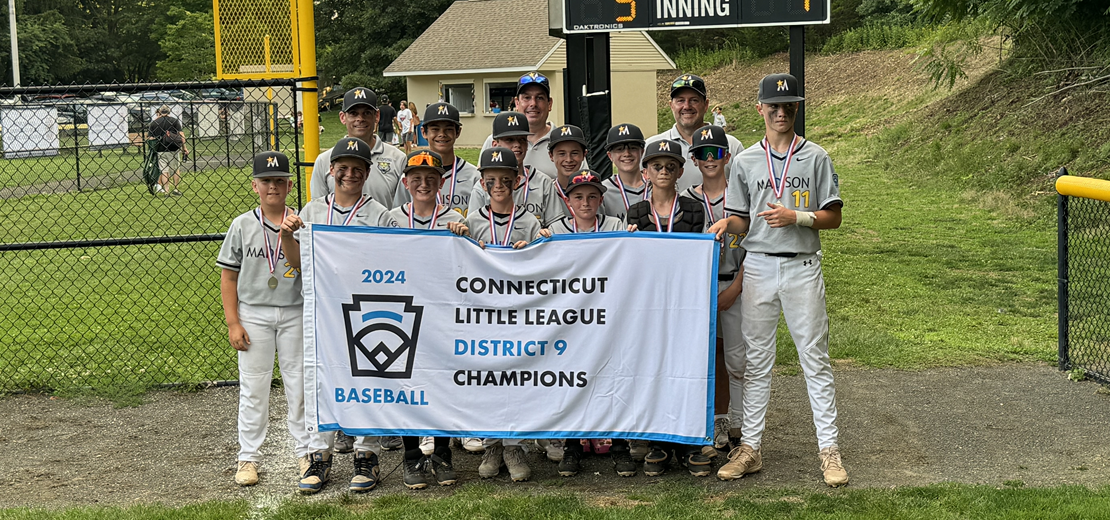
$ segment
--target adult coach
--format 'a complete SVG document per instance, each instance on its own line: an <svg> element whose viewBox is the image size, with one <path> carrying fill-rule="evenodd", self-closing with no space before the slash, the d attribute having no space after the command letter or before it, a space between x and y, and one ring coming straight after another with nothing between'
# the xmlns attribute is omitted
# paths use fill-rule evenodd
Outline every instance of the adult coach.
<svg viewBox="0 0 1110 520"><path fill-rule="evenodd" d="M555 166L549 155L548 145L554 125L548 121L553 105L548 78L534 70L523 75L518 79L515 99L515 110L526 116L531 134L528 138L528 145L523 164L528 168L536 170L548 176L551 180L555 180L557 175ZM493 147L492 133L484 142L482 150ZM581 169L588 169L588 164L583 164Z"/></svg>
<svg viewBox="0 0 1110 520"><path fill-rule="evenodd" d="M156 116L151 122L148 128L148 134L152 139L156 139L155 149L157 153L160 175L158 184L154 187L157 193L166 193L171 196L181 196L182 194L178 189L181 180L180 175L181 154L188 154L187 142L180 120L173 116L169 105L161 105L156 112ZM172 181L173 185L168 184Z"/></svg>
<svg viewBox="0 0 1110 520"><path fill-rule="evenodd" d="M391 145L395 134L397 111L390 105L388 96L383 95L381 98L381 104L378 108L379 117L378 124L378 138Z"/></svg>
<svg viewBox="0 0 1110 520"><path fill-rule="evenodd" d="M663 139L668 139L681 143L683 157L687 159L684 165L684 172L678 183L679 193L691 187L701 184L702 176L697 166L689 158L689 152L695 132L706 124L704 120L708 107L707 86L701 77L691 74L681 74L671 84L669 105L676 123L669 130L646 139L648 144ZM734 158L743 150L743 146L737 138L727 134L730 152Z"/></svg>
<svg viewBox="0 0 1110 520"><path fill-rule="evenodd" d="M748 252L744 262L743 291L741 295L742 335L748 349L743 398L742 444L729 454L729 462L718 471L718 478L731 480L762 469L761 442L769 400L772 369L775 360L777 323L782 312L795 344L806 381L819 447L819 455L825 483L834 487L849 483L837 444L838 432L835 422L837 414L833 378L828 351L828 321L822 272L819 230L839 228L842 218L837 176L825 149L793 133L799 102L797 79L788 74L774 74L764 77L759 84L757 110L765 122L766 138L733 158L731 179L726 192L728 218L717 222L708 230L720 239L726 231L733 234L748 233L740 245Z"/></svg>
<svg viewBox="0 0 1110 520"><path fill-rule="evenodd" d="M377 138L375 131L378 127L380 115L377 106L377 96L372 90L362 87L357 87L345 92L340 120L347 130L347 137L359 138L371 147L372 166L363 187L363 193L390 209L405 163L405 154L395 147ZM322 199L327 195L335 192L335 181L330 172L332 150L328 148L315 159L312 178L310 184L312 200Z"/></svg>

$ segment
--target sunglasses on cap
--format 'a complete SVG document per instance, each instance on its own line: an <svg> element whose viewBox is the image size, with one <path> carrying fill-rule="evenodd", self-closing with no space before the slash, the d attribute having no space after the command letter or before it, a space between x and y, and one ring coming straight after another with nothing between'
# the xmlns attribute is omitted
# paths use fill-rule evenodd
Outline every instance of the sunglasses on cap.
<svg viewBox="0 0 1110 520"><path fill-rule="evenodd" d="M407 166L413 167L422 166L427 166L437 168L442 168L442 160L425 152L408 158Z"/></svg>
<svg viewBox="0 0 1110 520"><path fill-rule="evenodd" d="M518 87L530 84L537 84L542 85L547 88L549 88L549 80L544 75L537 73L529 73L520 77L518 83Z"/></svg>
<svg viewBox="0 0 1110 520"><path fill-rule="evenodd" d="M671 91L681 88L691 88L700 92L704 91L704 82L700 79L686 74L675 79L671 86Z"/></svg>
<svg viewBox="0 0 1110 520"><path fill-rule="evenodd" d="M600 179L595 175L587 173L583 173L576 176L572 178L569 185L572 185L580 183L601 183Z"/></svg>
<svg viewBox="0 0 1110 520"><path fill-rule="evenodd" d="M718 160L723 159L728 152L726 149L714 146L704 146L691 151L694 158L700 160Z"/></svg>

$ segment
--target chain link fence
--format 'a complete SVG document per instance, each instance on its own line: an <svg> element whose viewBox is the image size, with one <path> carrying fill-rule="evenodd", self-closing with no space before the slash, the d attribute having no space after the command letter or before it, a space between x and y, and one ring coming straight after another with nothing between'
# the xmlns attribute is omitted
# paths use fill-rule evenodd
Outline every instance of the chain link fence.
<svg viewBox="0 0 1110 520"><path fill-rule="evenodd" d="M1063 370L1082 369L1087 377L1105 384L1110 384L1110 275L1110 265L1106 264L1110 256L1110 182L1068 176L1066 170L1061 170L1061 176L1057 183L1058 194L1058 242L1059 368Z"/></svg>
<svg viewBox="0 0 1110 520"><path fill-rule="evenodd" d="M232 218L258 205L250 186L251 157L262 150L282 150L296 163L300 146L297 87L293 80L204 83L91 85L0 89L0 219L0 264L4 265L3 300L0 311L0 392L128 385L148 386L236 379L236 356L228 346L219 293L219 271L213 262ZM175 154L153 153L160 142L167 146L174 136L164 130L168 120L154 116L165 107L180 124L185 146ZM305 195L299 166L288 205L300 208Z"/></svg>

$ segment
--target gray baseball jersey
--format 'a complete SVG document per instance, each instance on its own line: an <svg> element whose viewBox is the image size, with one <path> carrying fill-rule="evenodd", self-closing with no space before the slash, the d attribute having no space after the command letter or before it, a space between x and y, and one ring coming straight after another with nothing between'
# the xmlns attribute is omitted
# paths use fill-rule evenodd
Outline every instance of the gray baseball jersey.
<svg viewBox="0 0 1110 520"><path fill-rule="evenodd" d="M622 231L627 228L622 219L620 219L599 213L596 218L597 223L596 228L596 232L617 231ZM553 235L565 234L575 234L573 218L568 217L563 217L548 227ZM592 226L587 229L579 228L577 233L586 233L595 232L595 227Z"/></svg>
<svg viewBox="0 0 1110 520"><path fill-rule="evenodd" d="M626 183L623 190L623 198L621 185L617 182L619 173L615 173L603 182L607 189L603 196L602 206L599 212L603 214L615 217L623 221L627 213L628 207L645 199L651 193L646 189L649 185L646 181L637 188L630 188Z"/></svg>
<svg viewBox="0 0 1110 520"><path fill-rule="evenodd" d="M315 224L329 224L329 211L331 214L330 225L344 225L390 227L398 227L398 223L390 214L389 210L372 198L366 199L361 207L353 206L343 207L333 204L329 210L329 206L335 195L330 195L325 198L312 200L302 209L300 215L303 222ZM358 207L353 217L350 212ZM300 229L295 234L299 241Z"/></svg>
<svg viewBox="0 0 1110 520"><path fill-rule="evenodd" d="M437 207L438 214L436 215L434 228L430 228L431 218L423 218L410 215L410 204L406 204L390 210L391 217L398 223L399 227L415 229L431 229L442 230L447 229L447 223L452 222L465 222L465 218L458 212L452 210L444 204Z"/></svg>
<svg viewBox="0 0 1110 520"><path fill-rule="evenodd" d="M839 194L838 179L829 156L822 147L799 136L792 157L787 162L787 156L774 152L769 154L765 139L733 157L727 196L726 212L751 220L749 230L741 245L749 252L770 253L815 253L820 250L819 230L793 225L781 228L772 228L756 214L769 209L768 203L781 203L785 208L803 211L819 211L835 204L843 204ZM782 176L785 170L785 179L773 183L784 185L777 196L768 167L768 156L777 175Z"/></svg>
<svg viewBox="0 0 1110 520"><path fill-rule="evenodd" d="M727 234L721 249L718 268L719 277L726 277L735 275L739 270L743 262L746 252L740 244L745 235ZM707 201L703 194L698 192L695 186L682 192L681 195L701 202L706 212L705 227L706 231L715 222L725 217L724 204L727 198L727 192L714 200Z"/></svg>
<svg viewBox="0 0 1110 520"><path fill-rule="evenodd" d="M302 304L300 271L289 266L278 242L280 235L280 226L276 226L267 220L260 224L261 210L256 208L235 218L231 224L218 254L216 265L220 268L238 272L237 294L240 302L262 306L286 306ZM267 258L267 237L269 242L269 256L276 255L274 271L271 275ZM276 278L278 286L272 290L269 286L270 277ZM289 209L289 214L296 214L295 210Z"/></svg>
<svg viewBox="0 0 1110 520"><path fill-rule="evenodd" d="M466 220L470 236L476 240L481 240L488 244L504 245L504 238L510 219L509 215L493 214L494 229L491 234L491 209L487 206L468 215ZM515 217L510 234L508 245L521 240L531 242L536 239L541 229L540 222L530 213L520 206L514 207Z"/></svg>
<svg viewBox="0 0 1110 520"><path fill-rule="evenodd" d="M451 168L447 168L443 176L444 184L440 191L441 199L440 203L448 205L465 217L469 208L469 201L475 185L480 178L480 173L477 168L460 157L456 156L454 164ZM405 187L403 183L399 183L393 198L393 207L398 207L405 203L412 202L411 195Z"/></svg>
<svg viewBox="0 0 1110 520"><path fill-rule="evenodd" d="M363 193L370 196L388 209L392 205L406 161L406 154L390 144L383 143L381 139L376 139L371 151L371 155L373 162L363 188ZM335 181L330 172L331 148L322 152L316 159L310 184L312 200L322 199L327 195L335 192Z"/></svg>
<svg viewBox="0 0 1110 520"><path fill-rule="evenodd" d="M681 153L686 159L683 174L676 184L677 190L681 192L687 188L702 184L702 178L701 172L691 159L690 154L690 143L683 139L677 128L677 123L666 132L652 136L645 141L650 144L655 141L663 139L670 139L679 142L682 148ZM725 135L729 143L729 151L734 159L744 148L741 142L736 138L731 135ZM728 166L726 166L726 177L729 173Z"/></svg>
<svg viewBox="0 0 1110 520"><path fill-rule="evenodd" d="M538 170L552 180L556 179L557 175L556 168L550 157L548 146L550 139L550 134L554 127L553 123L547 122L547 132L539 139L535 142L528 145L524 161L524 165ZM493 138L491 133L483 143L482 150L488 149L493 146ZM587 161L583 161L582 169L588 169Z"/></svg>
<svg viewBox="0 0 1110 520"><path fill-rule="evenodd" d="M548 209L548 215L553 216L551 223L560 218L565 217L569 218L573 217L573 213L569 205L564 189L559 185L557 180L550 182L552 189L552 195Z"/></svg>
<svg viewBox="0 0 1110 520"><path fill-rule="evenodd" d="M528 178L527 189L518 188L513 195L515 206L523 207L545 226L563 216L562 210L552 203L552 199L556 197L553 184L549 177L535 169L525 166ZM489 204L490 200L488 193L482 188L480 179L475 184L472 190L469 206L469 212L475 212Z"/></svg>

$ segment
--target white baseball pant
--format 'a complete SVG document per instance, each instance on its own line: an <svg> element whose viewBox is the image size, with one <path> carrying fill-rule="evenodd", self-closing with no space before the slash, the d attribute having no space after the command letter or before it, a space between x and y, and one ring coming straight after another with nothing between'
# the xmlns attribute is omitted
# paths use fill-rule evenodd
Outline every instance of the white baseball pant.
<svg viewBox="0 0 1110 520"><path fill-rule="evenodd" d="M258 306L239 302L240 321L250 340L247 351L237 351L240 387L238 423L238 438L240 446L238 460L260 462L262 455L259 449L265 440L269 415L269 397L276 352L287 403L287 426L293 438L295 455L300 458L308 453L309 435L306 430L304 409L302 305L284 307Z"/></svg>
<svg viewBox="0 0 1110 520"><path fill-rule="evenodd" d="M794 258L778 257L749 252L745 260L744 288L741 298L743 319L742 330L747 349L747 362L744 377L744 418L742 432L744 442L759 450L769 402L772 371L776 354L776 332L781 311L798 351L799 362L805 378L820 450L837 443L838 432L835 422L837 414L833 376L828 351L828 318L825 301L825 288L822 275L820 254L800 254Z"/></svg>
<svg viewBox="0 0 1110 520"><path fill-rule="evenodd" d="M718 334L723 340L724 360L729 380L729 418L732 429L739 429L743 419L744 374L746 359L746 349L741 330L742 320L741 295L730 308L724 311L719 311L717 319L718 329ZM733 281L718 281L718 293L722 292L731 285Z"/></svg>

